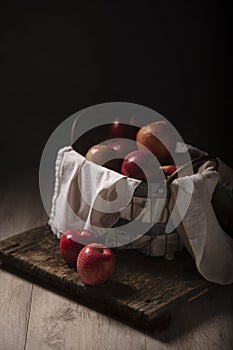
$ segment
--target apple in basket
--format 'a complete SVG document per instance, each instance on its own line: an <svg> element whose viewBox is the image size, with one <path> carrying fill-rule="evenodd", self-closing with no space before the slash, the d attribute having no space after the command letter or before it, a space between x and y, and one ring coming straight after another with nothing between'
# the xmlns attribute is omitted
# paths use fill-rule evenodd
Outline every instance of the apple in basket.
<svg viewBox="0 0 233 350"><path fill-rule="evenodd" d="M86 159L95 163L99 165L104 166L110 169L114 170L116 169L118 165L116 161L117 155L117 154L116 150L109 146L104 144L98 144L91 147L86 154Z"/></svg>
<svg viewBox="0 0 233 350"><path fill-rule="evenodd" d="M114 139L115 138L124 138L134 140L136 139L136 135L139 129L139 127L135 126L132 121L133 117L129 122L127 122L127 118L125 118L122 116L118 116L118 118L117 116L111 125L110 125L108 134L108 138Z"/></svg>
<svg viewBox="0 0 233 350"><path fill-rule="evenodd" d="M80 252L77 259L77 270L79 275L82 282L88 285L93 286L101 284L108 280L110 276L111 276L115 269L115 265L116 261L114 252L109 248L102 244L98 243L92 243L85 246Z"/></svg>
<svg viewBox="0 0 233 350"><path fill-rule="evenodd" d="M126 155L135 150L137 150L137 146L136 141L134 141L127 139L115 139L111 140L107 140L105 144L109 147L116 151L116 158L114 162L112 162L112 166L113 170L115 170L119 172L121 171L121 166L124 159Z"/></svg>
<svg viewBox="0 0 233 350"><path fill-rule="evenodd" d="M173 174L179 167L175 165L164 165L160 167L163 171L166 177L167 177Z"/></svg>
<svg viewBox="0 0 233 350"><path fill-rule="evenodd" d="M137 150L137 146L136 141L132 142L134 141L127 139L116 139L114 140L110 140L106 142L106 145L111 148L115 150L117 158L124 159L125 156L131 152L135 150Z"/></svg>
<svg viewBox="0 0 233 350"><path fill-rule="evenodd" d="M128 177L135 178L144 181L147 179L155 182L158 175L161 170L157 162L156 164L154 155L146 150L137 150L128 154L125 158L122 164L121 171L122 174Z"/></svg>
<svg viewBox="0 0 233 350"><path fill-rule="evenodd" d="M67 263L71 265L75 265L77 258L78 255L82 248L86 245L94 241L95 237L94 236L90 231L77 228L78 229L71 229L64 232L60 240L60 252L62 256Z"/></svg>
<svg viewBox="0 0 233 350"><path fill-rule="evenodd" d="M155 156L157 156L162 165L168 164L168 160L170 160L170 153L168 149L175 150L176 143L177 139L175 129L167 122L162 120L160 121L154 122L142 127L138 132L136 136L136 140L138 144L138 148L140 149L145 147L151 151Z"/></svg>

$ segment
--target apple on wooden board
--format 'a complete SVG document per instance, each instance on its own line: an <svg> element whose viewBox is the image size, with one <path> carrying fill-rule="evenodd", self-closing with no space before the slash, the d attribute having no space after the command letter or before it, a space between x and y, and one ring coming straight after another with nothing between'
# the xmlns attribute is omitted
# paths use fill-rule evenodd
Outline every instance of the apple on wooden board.
<svg viewBox="0 0 233 350"><path fill-rule="evenodd" d="M154 155L146 150L137 150L128 154L125 158L122 165L121 169L121 173L126 176L129 177L138 179L144 181L149 180L156 181L156 179L158 175L161 170L159 166L155 163L155 159Z"/></svg>
<svg viewBox="0 0 233 350"><path fill-rule="evenodd" d="M65 261L69 264L74 265L75 265L77 258L78 255L82 248L86 245L94 241L95 239L94 235L90 232L90 231L77 228L78 229L70 229L63 233L60 240L60 252Z"/></svg>
<svg viewBox="0 0 233 350"><path fill-rule="evenodd" d="M114 271L116 262L115 256L114 252L103 244L97 243L92 243L85 246L80 252L77 259L77 270L82 281L84 283L88 285L93 286L101 284L108 280Z"/></svg>
<svg viewBox="0 0 233 350"><path fill-rule="evenodd" d="M117 166L118 165L116 161L115 161L117 157L117 152L113 148L108 146L109 145L102 144L98 144L91 147L86 154L86 159L95 163L106 167L110 169L115 170Z"/></svg>
<svg viewBox="0 0 233 350"><path fill-rule="evenodd" d="M175 150L177 139L176 133L173 127L165 121L161 120L156 122L151 123L141 128L138 132L136 136L136 140L138 144L138 148L140 149L145 147L151 151L155 156L157 156L161 164L166 164L171 156L169 149L173 151Z"/></svg>

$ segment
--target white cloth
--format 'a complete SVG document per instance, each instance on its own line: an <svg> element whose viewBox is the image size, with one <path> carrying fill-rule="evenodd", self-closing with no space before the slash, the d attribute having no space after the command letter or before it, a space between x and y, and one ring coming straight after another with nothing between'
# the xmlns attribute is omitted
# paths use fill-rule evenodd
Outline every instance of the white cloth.
<svg viewBox="0 0 233 350"><path fill-rule="evenodd" d="M171 186L172 199L174 203L177 197L178 189L181 194L181 201L176 202L174 209L178 218L182 209L182 204L191 196L191 201L187 211L180 224L176 229L186 247L195 260L196 266L200 274L209 281L220 284L225 285L233 283L233 240L222 229L219 224L211 203L212 196L219 179L219 175L216 171L212 170L211 166L208 167L202 166L199 173L186 177L181 178L174 180ZM190 186L190 181L192 182L193 186Z"/></svg>
<svg viewBox="0 0 233 350"><path fill-rule="evenodd" d="M55 177L55 185L49 224L55 235L60 238L62 233L69 229L77 227L91 230L95 227L94 231L96 235L103 235L104 228L108 228L117 222L120 217L120 211L127 207L131 201L134 191L141 181L129 178L89 161L70 147L65 147L59 151L56 162Z"/></svg>

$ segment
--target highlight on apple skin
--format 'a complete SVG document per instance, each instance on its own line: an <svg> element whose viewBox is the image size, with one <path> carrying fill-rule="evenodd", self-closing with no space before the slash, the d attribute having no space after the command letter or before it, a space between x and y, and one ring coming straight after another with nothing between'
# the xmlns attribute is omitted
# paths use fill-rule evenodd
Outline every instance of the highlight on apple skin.
<svg viewBox="0 0 233 350"><path fill-rule="evenodd" d="M95 286L103 283L107 281L113 273L115 269L116 261L114 252L103 244L97 243L92 243L85 246L80 252L77 259L77 270L80 278L83 283L90 286Z"/></svg>
<svg viewBox="0 0 233 350"><path fill-rule="evenodd" d="M176 142L177 142L175 130L164 120L154 122L142 127L138 132L136 136L136 140L138 144L138 148L140 149L145 147L153 153L157 157L161 164L167 164L171 157L169 150L175 150Z"/></svg>
<svg viewBox="0 0 233 350"><path fill-rule="evenodd" d="M70 229L63 233L60 240L60 252L62 256L67 263L71 265L75 265L77 258L78 255L82 248L86 245L94 241L95 239L94 235L89 231L77 228L75 229Z"/></svg>
<svg viewBox="0 0 233 350"><path fill-rule="evenodd" d="M121 174L125 175L125 176L138 179L144 181L148 180L155 181L158 175L158 174L161 170L159 166L155 163L155 159L154 155L150 152L146 150L138 150L130 153L126 156L123 162L121 169Z"/></svg>
<svg viewBox="0 0 233 350"><path fill-rule="evenodd" d="M99 165L101 165L113 170L117 170L115 169L118 168L118 163L116 162L117 154L116 150L115 150L107 145L103 144L98 144L91 147L86 154L86 159L95 163Z"/></svg>
<svg viewBox="0 0 233 350"><path fill-rule="evenodd" d="M122 117L124 116L119 116L115 118L115 120L111 124L108 131L108 138L112 139L117 138L125 138L129 139L134 140L136 139L136 135L139 129L139 127L135 125L131 122L131 120L128 121L127 118Z"/></svg>
<svg viewBox="0 0 233 350"><path fill-rule="evenodd" d="M116 159L113 161L112 161L110 165L112 165L113 170L114 170L120 173L122 164L124 159L126 155L133 151L137 150L137 146L136 141L131 140L127 139L112 139L114 140L109 140L105 142L106 145L114 150L115 150L116 154L115 153Z"/></svg>
<svg viewBox="0 0 233 350"><path fill-rule="evenodd" d="M111 148L115 150L117 158L121 158L123 160L124 157L131 152L136 150L138 149L137 146L136 141L132 142L134 141L127 139L114 139L106 142L106 145Z"/></svg>

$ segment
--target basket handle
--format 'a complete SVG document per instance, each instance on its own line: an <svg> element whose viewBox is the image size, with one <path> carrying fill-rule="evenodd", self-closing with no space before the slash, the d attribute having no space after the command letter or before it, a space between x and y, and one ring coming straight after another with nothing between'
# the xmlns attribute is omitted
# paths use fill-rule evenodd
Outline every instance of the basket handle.
<svg viewBox="0 0 233 350"><path fill-rule="evenodd" d="M218 166L219 166L218 160L216 157L207 155L208 156L203 156L195 158L193 160L186 163L180 167L166 179L166 183L169 185L177 176L178 174L187 168L191 165L194 167L201 166L204 162L209 161L214 161L215 163L215 169L218 170Z"/></svg>
<svg viewBox="0 0 233 350"><path fill-rule="evenodd" d="M74 137L75 133L75 129L78 122L83 115L85 113L82 111L80 112L78 112L78 113L74 119L73 124L72 122L70 137L70 142L71 146L72 146L75 140Z"/></svg>

